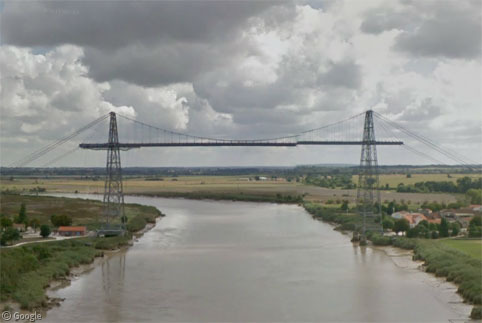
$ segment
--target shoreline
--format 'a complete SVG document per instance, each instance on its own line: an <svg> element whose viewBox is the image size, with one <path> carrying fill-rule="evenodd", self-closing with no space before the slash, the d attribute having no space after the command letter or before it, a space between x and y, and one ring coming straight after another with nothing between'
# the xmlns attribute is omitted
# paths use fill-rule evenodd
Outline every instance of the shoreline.
<svg viewBox="0 0 482 323"><path fill-rule="evenodd" d="M142 229L132 233L132 237L128 240L127 245L120 246L119 248L111 250L107 249L100 249L101 254L99 256L95 256L91 262L86 264L82 264L69 268L69 274L60 278L51 280L45 290L46 300L46 304L37 308L33 308L32 310L22 309L19 302L10 299L6 301L0 302L0 306L4 312L5 311L16 312L24 314L30 314L36 312L41 313L42 317L46 317L48 311L56 307L61 306L63 299L52 297L50 294L54 291L63 288L68 287L74 279L81 275L88 273L107 260L115 256L121 252L127 252L129 248L133 246L136 240L142 237L147 232L154 228L157 223L162 220L163 216L156 216L156 223L147 223ZM46 242L56 242L54 240Z"/></svg>

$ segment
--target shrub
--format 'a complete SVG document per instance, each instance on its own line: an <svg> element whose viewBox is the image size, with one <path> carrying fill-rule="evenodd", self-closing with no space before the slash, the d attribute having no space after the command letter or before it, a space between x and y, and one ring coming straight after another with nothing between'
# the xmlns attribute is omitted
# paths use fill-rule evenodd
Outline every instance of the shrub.
<svg viewBox="0 0 482 323"><path fill-rule="evenodd" d="M66 215L52 215L50 219L51 219L52 224L56 227L63 226L70 226L72 223L72 218Z"/></svg>
<svg viewBox="0 0 482 323"><path fill-rule="evenodd" d="M41 224L40 230L40 234L43 238L47 238L50 235L51 231L50 226L49 226L45 224L43 224L42 226Z"/></svg>
<svg viewBox="0 0 482 323"><path fill-rule="evenodd" d="M371 235L370 239L374 245L381 246L386 246L391 244L391 239L390 237L381 235L377 233L375 233Z"/></svg>
<svg viewBox="0 0 482 323"><path fill-rule="evenodd" d="M404 218L403 218L395 221L393 228L393 231L397 232L404 232L409 230L410 228L409 222Z"/></svg>
<svg viewBox="0 0 482 323"><path fill-rule="evenodd" d="M479 320L482 319L482 306L474 306L471 312L470 317L475 320Z"/></svg>
<svg viewBox="0 0 482 323"><path fill-rule="evenodd" d="M9 242L18 240L22 237L21 236L18 230L12 227L7 227L4 232L1 233L0 238L0 244L3 245L3 246L8 244Z"/></svg>

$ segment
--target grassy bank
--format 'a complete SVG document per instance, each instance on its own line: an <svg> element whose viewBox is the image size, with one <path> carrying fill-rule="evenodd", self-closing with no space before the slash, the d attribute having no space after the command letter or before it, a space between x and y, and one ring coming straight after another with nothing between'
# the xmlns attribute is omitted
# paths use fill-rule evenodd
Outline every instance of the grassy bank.
<svg viewBox="0 0 482 323"><path fill-rule="evenodd" d="M150 196L170 198L183 198L200 200L204 199L217 200L244 201L251 202L260 202L283 203L302 203L304 198L300 195L283 194L279 193L275 194L254 194L239 192L241 193L219 192L146 192L141 194L144 196Z"/></svg>
<svg viewBox="0 0 482 323"><path fill-rule="evenodd" d="M104 255L102 249L115 249L128 243L129 237L115 237L111 238L92 238L74 239L26 245L14 248L4 248L0 250L1 265L0 270L0 301L12 300L19 303L21 308L31 310L49 305L45 291L51 281L64 278L69 275L71 268L84 264L90 264L96 257Z"/></svg>
<svg viewBox="0 0 482 323"><path fill-rule="evenodd" d="M128 244L131 237L130 233L125 236L102 238L89 237L50 242L34 243L16 247L0 249L0 301L6 301L11 300L19 303L21 307L28 310L48 306L48 300L45 294L45 290L52 280L61 279L69 275L71 268L84 264L91 263L97 256L102 256L104 250L113 250ZM41 196L29 196L9 194L0 194L1 213L11 218L18 212L21 203L25 203L28 219L36 219L42 224L50 224L51 214L71 216L73 225L85 225L90 229L94 229L100 226L102 210L102 202L91 200ZM147 223L155 223L157 217L164 215L154 207L135 204L125 204L125 212L128 219L127 226L128 231L133 233L143 229Z"/></svg>
<svg viewBox="0 0 482 323"><path fill-rule="evenodd" d="M434 274L439 277L444 277L449 281L454 282L458 287L457 292L463 297L464 301L475 305L471 313L471 318L476 319L482 319L482 262L480 252L481 240L460 240L448 239L440 240L418 239L411 239L403 237L382 237L378 235L374 235L370 238L375 245L393 245L397 247L414 251L414 260L423 260L426 271ZM474 252L478 249L478 253Z"/></svg>
<svg viewBox="0 0 482 323"><path fill-rule="evenodd" d="M453 282L458 286L458 293L463 297L464 301L474 304L471 316L474 319L482 319L482 240L466 240L444 239L437 240L419 239L411 239L403 237L394 237L382 236L379 234L372 234L367 236L374 245L386 246L391 245L397 247L414 251L414 260L423 260L426 271ZM355 230L361 226L362 218L356 214L342 213L339 210L327 208L315 203L304 203L304 207L314 218L333 223L337 225L336 229L345 230Z"/></svg>
<svg viewBox="0 0 482 323"><path fill-rule="evenodd" d="M345 212L341 212L340 209L328 208L316 203L308 203L303 204L305 210L313 216L313 218L336 224L337 225L335 229L338 230L354 231L362 225L363 219L359 215L355 213Z"/></svg>
<svg viewBox="0 0 482 323"><path fill-rule="evenodd" d="M50 219L52 215L66 215L72 218L72 225L79 225L86 226L88 230L93 230L99 228L102 218L103 205L101 201L76 198L71 198L44 196L40 196L0 193L0 213L13 219L18 213L22 203L26 204L27 216L28 220L37 219L40 225L45 224L52 225ZM130 222L139 218L144 218L147 222L151 222L158 216L163 215L154 207L137 204L125 204L125 214Z"/></svg>

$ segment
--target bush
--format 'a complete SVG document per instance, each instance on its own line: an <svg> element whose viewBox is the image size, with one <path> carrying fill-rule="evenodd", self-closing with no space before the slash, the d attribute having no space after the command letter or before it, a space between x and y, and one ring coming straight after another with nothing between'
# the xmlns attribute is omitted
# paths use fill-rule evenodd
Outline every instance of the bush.
<svg viewBox="0 0 482 323"><path fill-rule="evenodd" d="M75 266L82 264L89 263L97 256L102 254L91 247L85 246L85 242L70 240L61 241L38 244L31 244L15 248L4 249L0 250L2 265L0 268L0 297L3 302L9 299L19 302L23 309L31 309L46 305L47 301L45 294L45 289L51 280L63 277L69 273L69 268Z"/></svg>
<svg viewBox="0 0 482 323"><path fill-rule="evenodd" d="M469 237L482 237L482 217L480 216L474 216L471 221L470 221L468 230L469 234Z"/></svg>
<svg viewBox="0 0 482 323"><path fill-rule="evenodd" d="M72 223L72 218L66 215L52 215L50 219L51 219L52 224L56 227L63 226L70 226Z"/></svg>
<svg viewBox="0 0 482 323"><path fill-rule="evenodd" d="M391 238L387 236L383 236L377 233L375 233L371 235L370 239L374 245L380 246L384 246L391 245Z"/></svg>
<svg viewBox="0 0 482 323"><path fill-rule="evenodd" d="M147 222L145 218L141 215L138 215L133 218L127 223L127 230L131 232L135 232L141 230L146 226Z"/></svg>
<svg viewBox="0 0 482 323"><path fill-rule="evenodd" d="M18 230L12 227L7 227L4 232L1 233L0 238L0 244L3 246L7 245L10 242L18 240L22 237L21 236Z"/></svg>
<svg viewBox="0 0 482 323"><path fill-rule="evenodd" d="M409 222L404 218L403 218L395 221L393 228L393 231L397 232L405 232L409 230L410 228Z"/></svg>
<svg viewBox="0 0 482 323"><path fill-rule="evenodd" d="M478 320L482 319L482 306L474 306L474 308L472 310L470 315L471 319Z"/></svg>
<svg viewBox="0 0 482 323"><path fill-rule="evenodd" d="M40 234L43 238L47 238L50 235L51 231L50 226L49 226L45 224L44 224L40 226Z"/></svg>
<svg viewBox="0 0 482 323"><path fill-rule="evenodd" d="M386 216L382 223L384 229L393 229L394 223L394 222L391 218L387 217Z"/></svg>
<svg viewBox="0 0 482 323"><path fill-rule="evenodd" d="M110 250L114 250L127 245L131 237L130 235L126 236L117 236L113 237L97 238L95 242L95 248L97 249Z"/></svg>

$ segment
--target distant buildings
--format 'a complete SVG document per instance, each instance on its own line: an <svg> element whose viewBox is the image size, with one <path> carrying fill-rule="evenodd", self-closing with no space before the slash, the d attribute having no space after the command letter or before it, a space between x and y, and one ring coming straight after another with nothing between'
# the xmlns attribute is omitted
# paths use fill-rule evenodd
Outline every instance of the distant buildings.
<svg viewBox="0 0 482 323"><path fill-rule="evenodd" d="M424 220L427 220L427 218L424 214L420 213L413 213L405 211L400 211L392 214L392 218L397 219L401 219L403 218L407 220L411 228L415 227L417 224Z"/></svg>
<svg viewBox="0 0 482 323"><path fill-rule="evenodd" d="M58 234L61 236L82 236L86 234L86 227L84 226L60 226L58 229Z"/></svg>

